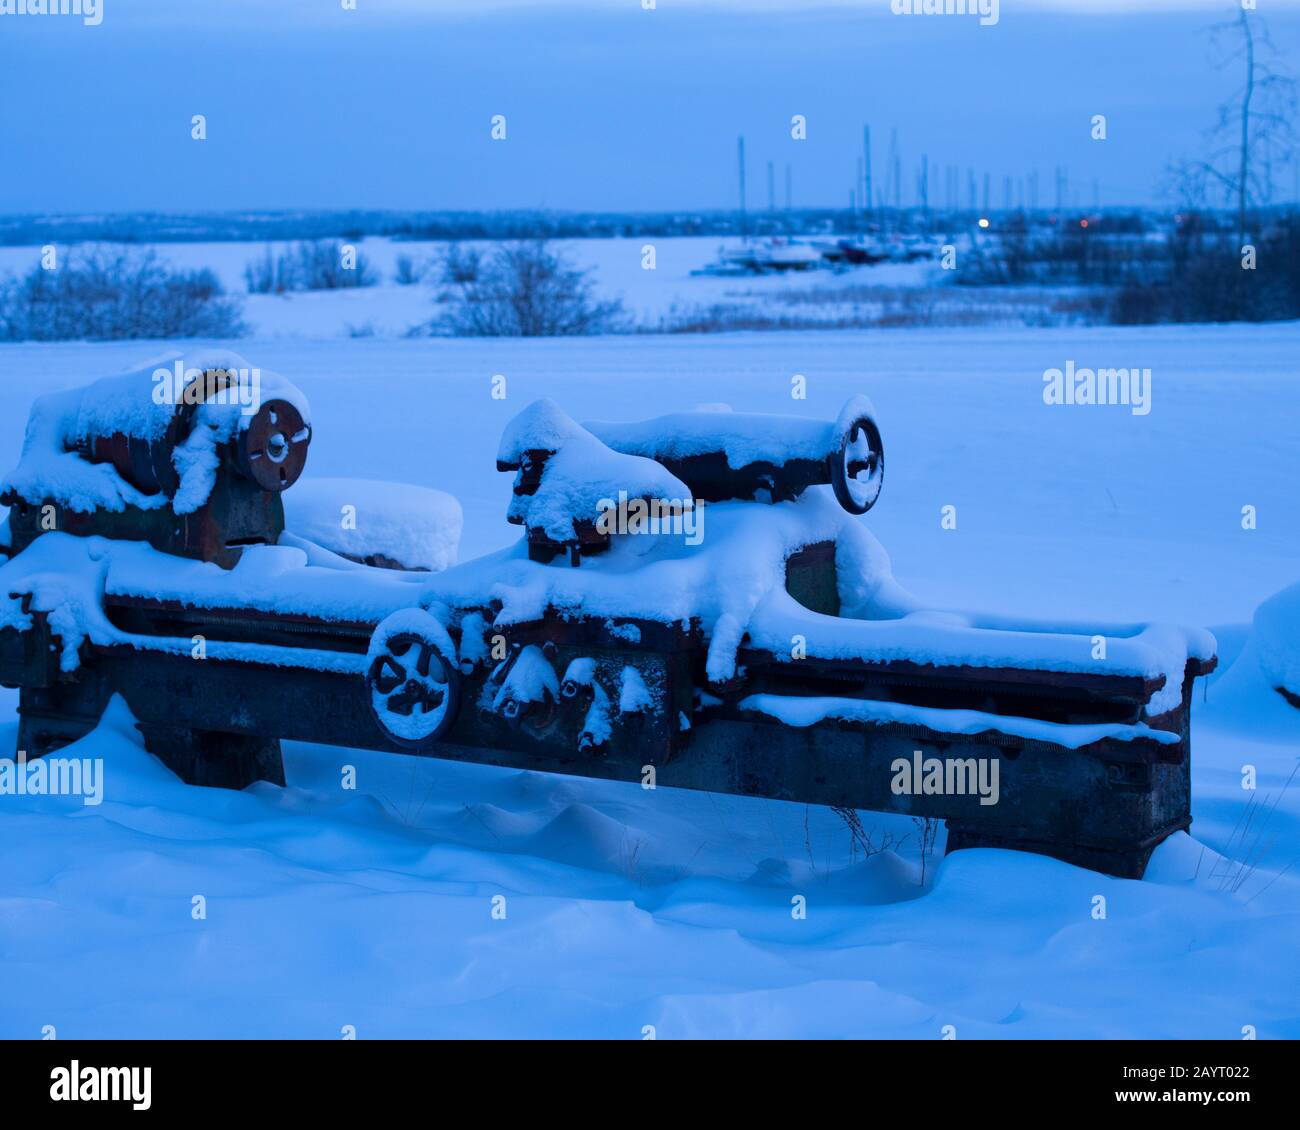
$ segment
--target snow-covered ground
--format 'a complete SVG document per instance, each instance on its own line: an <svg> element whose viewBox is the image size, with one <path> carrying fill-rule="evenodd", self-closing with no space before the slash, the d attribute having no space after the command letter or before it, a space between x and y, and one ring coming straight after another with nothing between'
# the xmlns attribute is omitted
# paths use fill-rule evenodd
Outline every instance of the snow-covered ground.
<svg viewBox="0 0 1300 1130"><path fill-rule="evenodd" d="M1032 855L977 849L922 861L909 820L864 813L866 827L902 843L863 862L834 814L802 806L569 779L288 743L286 790L261 785L240 794L183 787L143 751L121 711L69 753L105 759L105 801L0 796L0 1036L180 1036L377 1036L528 1035L803 1036L993 1037L1187 1037L1300 1037L1300 779L1285 789L1300 752L1300 714L1264 683L1249 634L1255 606L1300 578L1299 324L1248 327L777 334L530 341L245 339L235 347L254 364L283 373L310 396L315 434L306 476L354 476L448 490L464 507L461 560L506 544L510 477L493 470L502 426L533 399L548 395L578 419L638 419L705 403L831 418L853 392L872 396L883 430L888 465L881 503L863 520L891 553L897 577L927 603L1059 619L1176 620L1213 630L1223 666L1195 696L1192 830L1159 848L1144 882L1120 881ZM0 346L0 465L14 464L31 398L153 357L162 343ZM1076 365L1151 368L1151 408L1044 405L1043 372ZM0 691L0 751L13 748L15 692ZM807 377L807 401L790 400L793 375ZM357 767L357 790L342 789L342 766ZM1258 771L1258 792L1242 789L1244 766ZM807 897L807 919L791 917L792 896ZM957 529L941 528L942 507L956 506ZM506 400L491 397L495 374L507 379ZM1242 507L1254 507L1256 529L1243 529ZM191 917L194 897L206 899L206 919Z"/></svg>
<svg viewBox="0 0 1300 1130"><path fill-rule="evenodd" d="M264 258L269 245L276 255L291 244L255 242L204 242L131 245L138 250L151 249L177 269L212 269L228 292L244 299L244 317L256 338L306 338L366 336L399 337L430 322L437 313L437 269L448 244L434 241L401 241L376 236L353 243L373 267L379 285L349 290L298 292L279 295L247 294L245 267ZM556 241L576 266L591 272L592 283L601 298L619 300L636 324L657 327L663 319L722 303L770 311L776 295L792 291L833 292L865 287L895 288L947 281L949 274L933 263L887 264L835 272L826 269L740 278L694 276L691 272L716 261L720 247L741 247L739 238L676 237L660 239L616 238ZM0 277L29 272L40 258L38 247L0 247ZM393 280L398 261L403 255L419 265L436 264L431 278L425 283L401 286ZM845 315L846 307L818 298L827 319ZM655 247L655 268L644 268L646 245ZM466 246L488 248L489 244L470 242Z"/></svg>

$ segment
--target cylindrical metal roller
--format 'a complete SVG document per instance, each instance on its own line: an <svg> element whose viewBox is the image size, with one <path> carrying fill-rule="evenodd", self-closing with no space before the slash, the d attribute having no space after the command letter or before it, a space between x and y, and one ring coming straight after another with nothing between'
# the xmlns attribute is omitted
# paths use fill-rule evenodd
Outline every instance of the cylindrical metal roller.
<svg viewBox="0 0 1300 1130"><path fill-rule="evenodd" d="M811 420L802 417L713 411L685 412L636 423L588 423L584 426L614 451L655 459L689 487L696 498L706 501L753 500L776 502L792 500L812 485L830 485L842 508L855 515L867 512L878 499L883 481L884 455L880 431L869 402L863 397L851 398L835 421Z"/></svg>

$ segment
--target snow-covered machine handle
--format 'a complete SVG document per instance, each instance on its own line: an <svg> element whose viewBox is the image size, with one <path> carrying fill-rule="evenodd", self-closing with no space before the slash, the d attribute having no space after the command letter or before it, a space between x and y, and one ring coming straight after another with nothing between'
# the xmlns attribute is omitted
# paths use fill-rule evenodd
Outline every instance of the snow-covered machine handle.
<svg viewBox="0 0 1300 1130"><path fill-rule="evenodd" d="M883 444L878 426L870 413L863 413L854 417L841 432L837 450L828 458L831 484L836 498L844 509L852 514L864 514L872 508L878 499L883 485L884 467Z"/></svg>

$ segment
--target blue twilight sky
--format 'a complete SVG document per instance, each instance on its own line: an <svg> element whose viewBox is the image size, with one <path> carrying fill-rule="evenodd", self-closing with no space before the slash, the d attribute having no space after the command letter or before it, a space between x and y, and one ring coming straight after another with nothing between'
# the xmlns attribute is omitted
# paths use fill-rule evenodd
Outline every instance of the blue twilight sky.
<svg viewBox="0 0 1300 1130"><path fill-rule="evenodd" d="M360 0L351 12L337 0L103 0L103 22L94 28L71 16L0 15L0 212L333 208L672 210L736 205L736 135L747 137L750 206L767 205L767 161L775 162L778 201L789 162L796 205L846 204L865 122L871 123L876 185L883 181L891 128L898 131L905 203L914 197L918 161L959 167L964 204L968 168L991 174L993 205L1002 203L1004 179L1038 171L1040 203L1054 201L1054 166L1067 165L1080 203L1092 204L1095 180L1103 203L1159 202L1161 173L1171 158L1195 152L1237 77L1214 69L1206 28L1238 8L1235 0L1002 0L997 25L983 28L975 16L895 16L888 0L661 0L648 12L639 0ZM1300 62L1300 11L1293 0L1257 0L1283 55ZM508 141L495 143L488 135L493 114L507 115ZM208 141L190 140L192 114L207 115ZM1107 141L1089 139L1090 116L1108 117ZM792 114L807 116L808 140L790 140ZM943 171L931 178L931 202L944 202ZM1295 178L1286 174L1283 196L1295 196Z"/></svg>

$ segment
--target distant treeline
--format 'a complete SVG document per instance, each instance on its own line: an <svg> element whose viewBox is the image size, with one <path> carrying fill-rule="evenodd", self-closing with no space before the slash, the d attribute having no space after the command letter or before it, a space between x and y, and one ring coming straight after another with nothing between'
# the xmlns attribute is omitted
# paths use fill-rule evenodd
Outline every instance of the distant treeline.
<svg viewBox="0 0 1300 1130"><path fill-rule="evenodd" d="M852 214L828 209L752 214L742 220L736 212L619 213L580 213L529 211L485 212L426 212L348 211L300 213L282 212L223 214L142 214L68 217L50 216L0 217L0 245L17 246L98 241L131 243L356 240L369 236L414 240L512 240L546 238L652 237L741 234L810 234L830 230Z"/></svg>
<svg viewBox="0 0 1300 1130"><path fill-rule="evenodd" d="M803 209L753 210L743 214L736 210L608 213L530 211L476 212L359 211L93 215L67 216L33 215L0 217L0 246L21 246L98 241L128 243L293 241L302 240L357 240L371 235L413 240L580 238L764 235L809 235L877 229L910 232L945 232L972 225L980 214L969 210L879 209L872 210ZM1173 212L1129 208L1105 210L1099 217L1108 231L1136 233L1166 227L1173 222ZM998 211L988 213L997 222L1018 215L1031 224L1045 219L1050 212ZM1206 214L1206 223L1231 231L1231 215ZM1096 214L1073 208L1063 221Z"/></svg>

